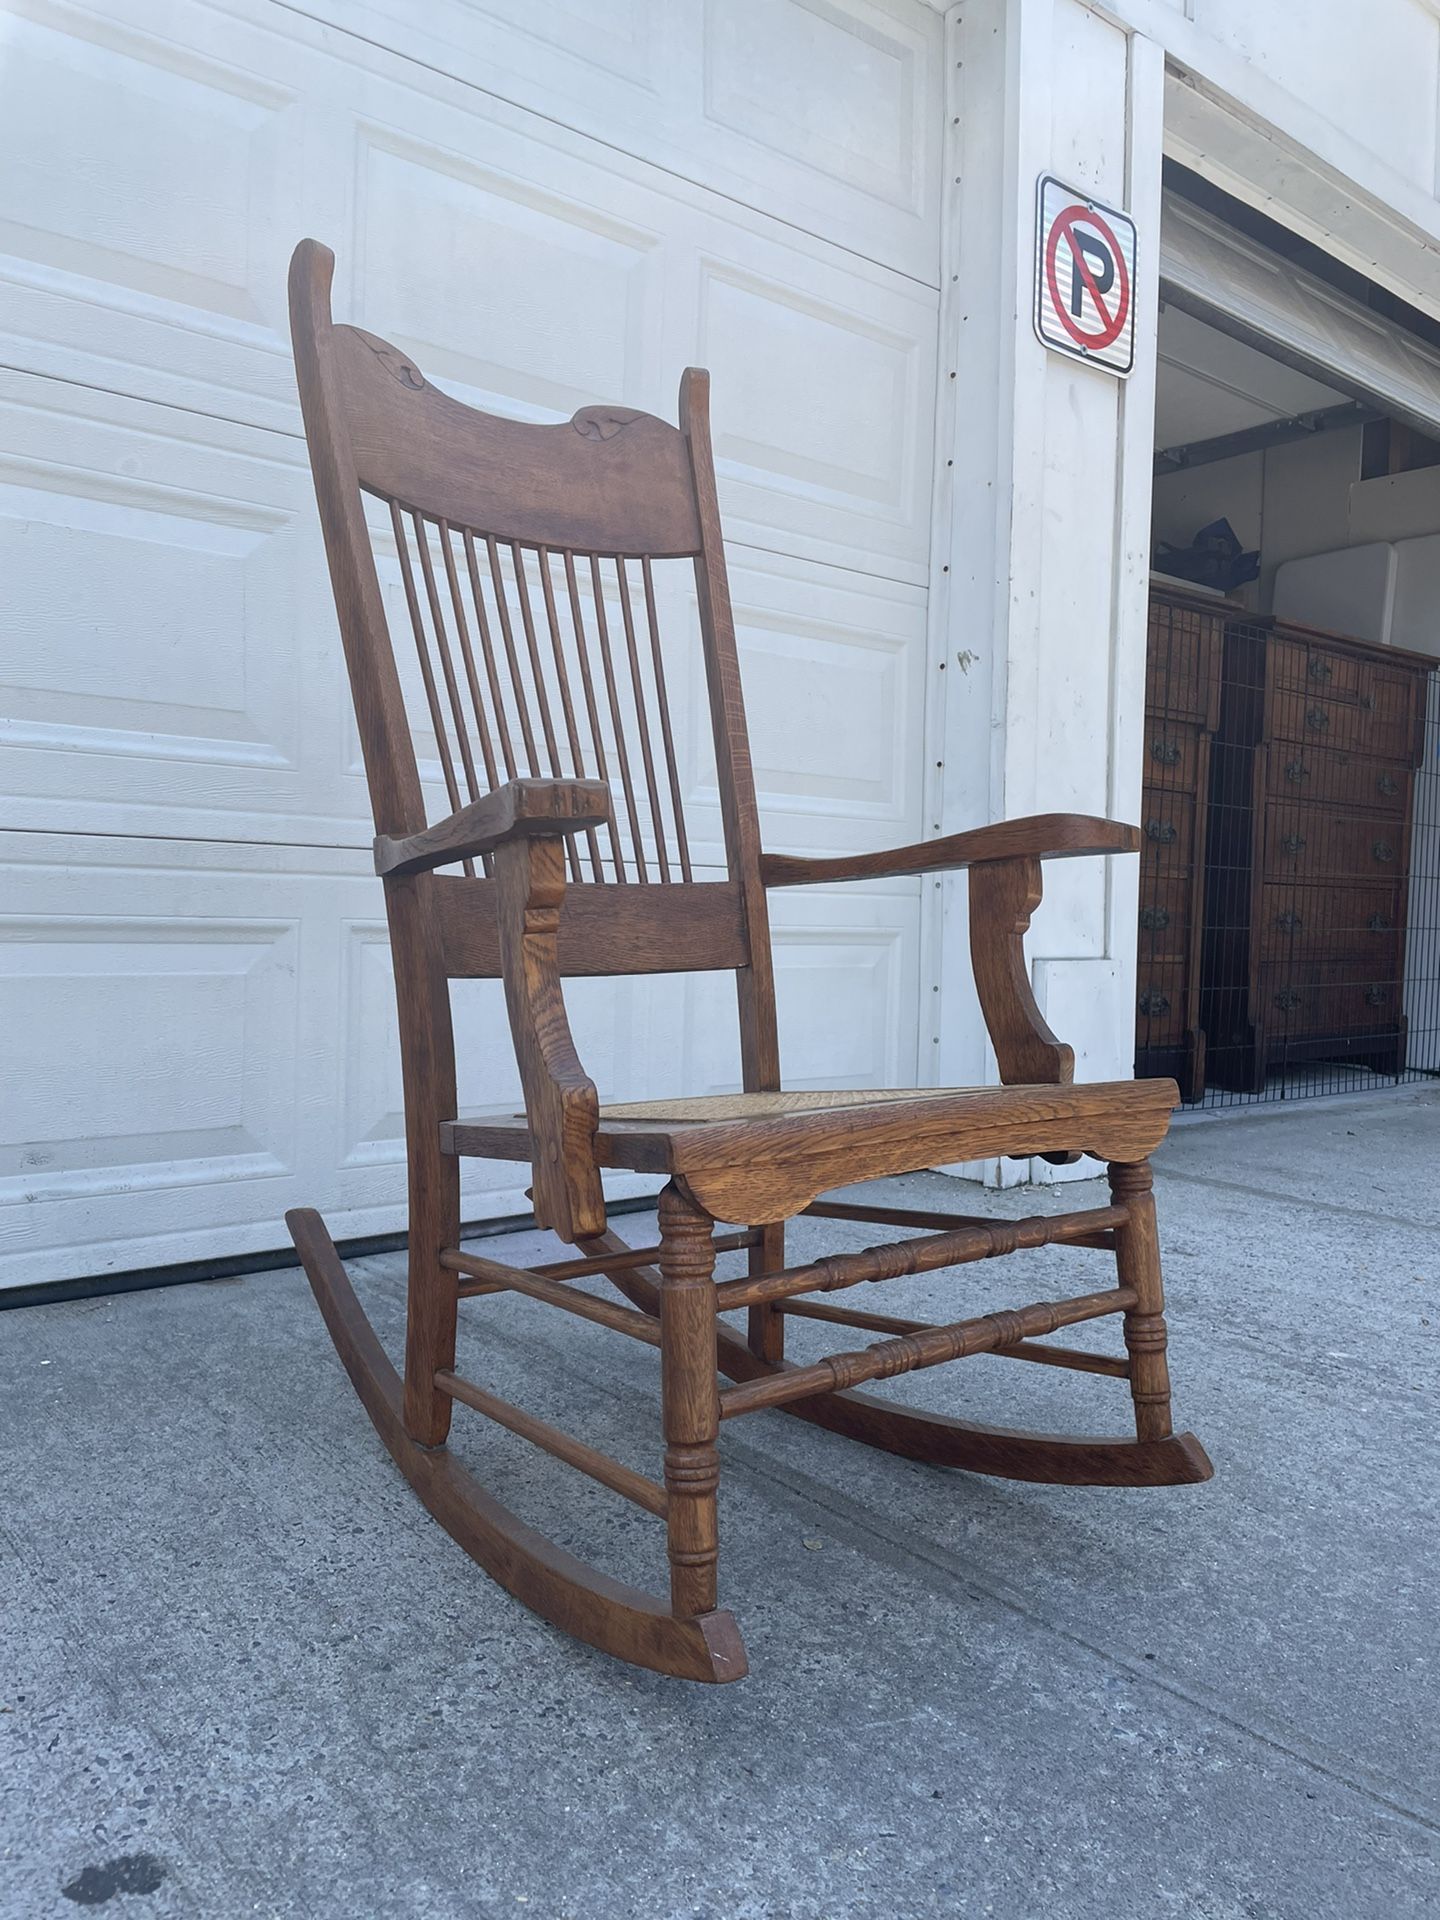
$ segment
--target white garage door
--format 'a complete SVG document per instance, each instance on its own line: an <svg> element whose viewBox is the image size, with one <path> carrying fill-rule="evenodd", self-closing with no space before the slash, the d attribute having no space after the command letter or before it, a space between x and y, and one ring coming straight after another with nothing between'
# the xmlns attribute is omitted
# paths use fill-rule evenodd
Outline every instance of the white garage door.
<svg viewBox="0 0 1440 1920"><path fill-rule="evenodd" d="M763 817L772 848L816 852L884 846L922 834L925 609L935 367L940 17L914 0L494 0L483 12L459 0L313 0L307 14L273 0L13 1L0 12L0 530L6 630L3 781L5 1102L1 1282L14 1285L278 1247L286 1206L319 1203L345 1236L403 1224L399 1076L381 898L369 869L367 808L294 398L284 314L286 257L304 233L335 246L337 313L396 340L465 400L547 421L604 398L670 415L682 366L707 363ZM919 904L914 882L776 899L783 1061L794 1085L906 1082L916 1075ZM581 1053L610 1096L725 1086L737 1075L729 985L705 977L576 990ZM514 1091L505 1023L493 988L469 985L457 1009L464 1100L488 1103ZM524 1209L513 1168L470 1174L469 1216ZM694 674L676 693L698 750L687 806L706 802L703 705Z"/></svg>

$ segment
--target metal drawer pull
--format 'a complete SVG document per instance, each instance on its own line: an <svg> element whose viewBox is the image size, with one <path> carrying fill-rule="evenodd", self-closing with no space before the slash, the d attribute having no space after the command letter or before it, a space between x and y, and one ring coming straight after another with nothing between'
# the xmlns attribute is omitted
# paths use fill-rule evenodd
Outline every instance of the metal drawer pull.
<svg viewBox="0 0 1440 1920"><path fill-rule="evenodd" d="M1367 1005L1374 1007L1385 1005L1390 997L1387 988L1373 984L1365 989L1364 999Z"/></svg>
<svg viewBox="0 0 1440 1920"><path fill-rule="evenodd" d="M1158 931L1166 929L1170 922L1170 913L1162 907L1148 906L1140 910L1140 924L1145 930Z"/></svg>
<svg viewBox="0 0 1440 1920"><path fill-rule="evenodd" d="M1328 731L1330 723L1330 717L1326 709L1315 705L1306 711L1306 723L1313 730L1320 732Z"/></svg>
<svg viewBox="0 0 1440 1920"><path fill-rule="evenodd" d="M1303 925L1302 917L1292 910L1286 910L1277 915L1277 925L1284 931L1293 933L1299 931Z"/></svg>
<svg viewBox="0 0 1440 1920"><path fill-rule="evenodd" d="M1361 697L1360 704L1362 708L1367 711L1374 711L1376 707L1376 696L1372 693L1367 693Z"/></svg>
<svg viewBox="0 0 1440 1920"><path fill-rule="evenodd" d="M1394 849L1388 842L1381 840L1373 844L1372 853L1375 860L1381 863L1387 863L1393 860L1395 856Z"/></svg>
<svg viewBox="0 0 1440 1920"><path fill-rule="evenodd" d="M1297 758L1286 765L1285 772L1287 780L1297 783L1310 777L1310 770L1301 759Z"/></svg>
<svg viewBox="0 0 1440 1920"><path fill-rule="evenodd" d="M1296 990L1290 989L1276 993L1274 997L1274 1004L1280 1011L1290 1011L1299 1007L1303 996Z"/></svg>
<svg viewBox="0 0 1440 1920"><path fill-rule="evenodd" d="M1139 995L1138 1004L1140 1012L1147 1017L1162 1016L1170 1011L1170 1002L1167 995L1152 989L1146 989Z"/></svg>
<svg viewBox="0 0 1440 1920"><path fill-rule="evenodd" d="M1175 766L1182 758L1182 749L1178 743L1166 738L1158 738L1151 742L1151 755L1158 763L1169 766Z"/></svg>
<svg viewBox="0 0 1440 1920"><path fill-rule="evenodd" d="M1378 791L1387 797L1396 795L1399 791L1399 785L1388 772L1382 772L1379 776L1377 782Z"/></svg>
<svg viewBox="0 0 1440 1920"><path fill-rule="evenodd" d="M1371 915L1367 923L1369 930L1375 933L1390 931L1392 927L1392 921L1382 913L1377 912Z"/></svg>
<svg viewBox="0 0 1440 1920"><path fill-rule="evenodd" d="M1297 855L1304 848L1306 843L1304 837L1293 833L1286 837L1282 843L1284 851L1292 856Z"/></svg>
<svg viewBox="0 0 1440 1920"><path fill-rule="evenodd" d="M1167 821L1151 820L1146 822L1145 831L1148 838L1157 843L1168 844L1175 842L1178 836L1178 831L1174 824Z"/></svg>
<svg viewBox="0 0 1440 1920"><path fill-rule="evenodd" d="M1308 667L1309 678L1319 681L1328 681L1332 676L1333 669L1327 660L1319 656L1315 656L1310 659Z"/></svg>

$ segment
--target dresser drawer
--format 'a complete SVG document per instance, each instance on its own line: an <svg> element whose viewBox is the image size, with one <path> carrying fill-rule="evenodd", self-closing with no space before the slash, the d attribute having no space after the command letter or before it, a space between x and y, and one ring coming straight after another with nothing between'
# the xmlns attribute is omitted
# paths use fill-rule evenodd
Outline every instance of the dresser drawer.
<svg viewBox="0 0 1440 1920"><path fill-rule="evenodd" d="M1204 744L1208 737L1202 727L1146 712L1145 743L1142 779L1148 794L1198 793L1202 766L1205 759Z"/></svg>
<svg viewBox="0 0 1440 1920"><path fill-rule="evenodd" d="M1358 699L1349 700L1315 689L1272 684L1267 705L1266 730L1269 737L1411 765L1416 757L1419 734L1417 676L1381 670L1365 664L1361 669L1362 693Z"/></svg>
<svg viewBox="0 0 1440 1920"><path fill-rule="evenodd" d="M1192 924L1192 901L1197 883L1191 876L1151 876L1142 883L1138 921L1138 954L1142 975L1147 965L1173 961L1184 963L1189 957Z"/></svg>
<svg viewBox="0 0 1440 1920"><path fill-rule="evenodd" d="M1358 1031L1394 1028L1401 1014L1403 989L1393 969L1377 979L1366 975L1363 966L1341 962L1324 962L1307 969L1299 979L1282 967L1261 968L1259 1005L1252 1011L1270 1032L1272 1041L1288 1036L1295 1039L1343 1038Z"/></svg>
<svg viewBox="0 0 1440 1920"><path fill-rule="evenodd" d="M1259 940L1262 963L1300 968L1316 955L1358 962L1367 979L1388 979L1398 966L1401 902L1399 887L1300 885L1264 885L1255 930Z"/></svg>
<svg viewBox="0 0 1440 1920"><path fill-rule="evenodd" d="M1142 875L1173 877L1189 872L1194 862L1196 803L1192 795L1147 786L1142 789L1141 829L1142 833L1141 858Z"/></svg>
<svg viewBox="0 0 1440 1920"><path fill-rule="evenodd" d="M1360 657L1326 646L1322 643L1276 636L1271 643L1273 677L1275 685L1359 702L1362 691L1362 674L1366 664Z"/></svg>
<svg viewBox="0 0 1440 1920"><path fill-rule="evenodd" d="M1142 954L1137 971L1136 1042L1140 1050L1153 1049L1181 1041L1189 1026L1187 1000L1187 968L1183 962L1149 963Z"/></svg>
<svg viewBox="0 0 1440 1920"><path fill-rule="evenodd" d="M1275 743L1265 750L1267 757L1266 789L1269 795L1280 801L1327 801L1345 809L1372 808L1381 813L1403 818L1409 815L1411 775L1409 765L1399 761L1382 761L1318 746Z"/></svg>
<svg viewBox="0 0 1440 1920"><path fill-rule="evenodd" d="M1336 812L1321 806L1275 806L1266 811L1263 876L1266 881L1349 879L1377 882L1397 880L1403 869L1405 820Z"/></svg>

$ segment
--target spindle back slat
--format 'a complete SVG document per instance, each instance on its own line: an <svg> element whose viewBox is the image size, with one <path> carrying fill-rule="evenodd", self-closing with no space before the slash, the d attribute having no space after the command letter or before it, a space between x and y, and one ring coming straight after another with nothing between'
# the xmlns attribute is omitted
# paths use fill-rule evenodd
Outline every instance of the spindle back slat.
<svg viewBox="0 0 1440 1920"><path fill-rule="evenodd" d="M642 559L642 575L652 661L658 701L658 710L669 781L670 796L682 879L687 882L693 879L683 811L678 762L675 749L658 623L651 558L646 554Z"/></svg>
<svg viewBox="0 0 1440 1920"><path fill-rule="evenodd" d="M587 406L566 423L538 426L478 412L432 387L404 350L329 317L330 256L307 243L292 268L292 321L304 409L378 833L405 836L435 824L440 806L427 807L416 738L430 733L447 813L516 778L601 779L611 791L608 819L567 839L561 965L564 972L649 972L712 966L738 969L746 1083L761 1086L774 1076L773 996L756 818L710 453L704 374L684 376L681 426L620 406ZM723 867L696 868L685 802L698 769L684 766L670 700L688 645L708 684L724 842ZM434 877L436 959L451 977L499 971L490 860ZM408 618L419 676L412 713L379 586L375 527L362 508L365 495L375 499L394 542L399 591L389 605L398 625ZM686 590L670 592L665 572L684 571Z"/></svg>
<svg viewBox="0 0 1440 1920"><path fill-rule="evenodd" d="M671 711L654 562L643 555L639 571L623 557L529 546L432 519L397 501L385 502L420 679L420 692L449 812L511 778L617 778L616 811L605 825L606 850L594 828L575 839L566 860L575 883L694 881L682 773Z"/></svg>
<svg viewBox="0 0 1440 1920"><path fill-rule="evenodd" d="M547 548L540 547L537 554L547 628L570 755L570 771L577 777L584 777L587 772L570 689L568 665L565 658L552 576L552 556ZM598 840L593 829L586 832L585 841L590 855L591 879L598 883L603 882Z"/></svg>
<svg viewBox="0 0 1440 1920"><path fill-rule="evenodd" d="M574 553L567 548L563 554L565 577L587 714L596 755L598 776L608 782L609 772L591 668L589 648L586 638ZM624 881L624 870L612 804L608 828L616 881Z"/></svg>

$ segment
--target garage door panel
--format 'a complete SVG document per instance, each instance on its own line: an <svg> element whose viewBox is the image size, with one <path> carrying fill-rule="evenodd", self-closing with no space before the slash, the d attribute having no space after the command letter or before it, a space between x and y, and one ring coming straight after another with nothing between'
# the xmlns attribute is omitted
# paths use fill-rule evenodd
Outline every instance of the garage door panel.
<svg viewBox="0 0 1440 1920"><path fill-rule="evenodd" d="M1 548L5 557L13 625L11 737L33 744L293 768L297 758L295 650L247 646L247 628L287 628L285 558L274 551L288 519L238 503L220 520L213 501L181 491L108 484L98 474L50 469L47 487L0 486ZM64 651L53 645L57 629L68 638Z"/></svg>
<svg viewBox="0 0 1440 1920"><path fill-rule="evenodd" d="M723 505L732 536L763 545L786 544L791 550L924 583L926 577L934 327L930 305L899 292L888 297L835 272L797 275L790 264L773 257L762 262L777 274L701 256L697 337L700 360L712 369L714 442Z"/></svg>
<svg viewBox="0 0 1440 1920"><path fill-rule="evenodd" d="M779 238L764 223L719 215L709 200L644 177L624 178L592 156L563 151L549 130L486 125L399 88L383 89L384 122L368 114L355 129L357 189L346 258L353 290L342 310L413 352L422 369L465 401L513 416L552 422L597 399L612 399L674 418L680 371L697 361L713 370L712 412L722 509L731 538L924 584L927 574L936 293L791 233Z"/></svg>
<svg viewBox="0 0 1440 1920"><path fill-rule="evenodd" d="M357 131L358 167L355 259L384 265L358 301L369 323L414 355L418 365L470 404L502 412L564 417L599 398L654 404L661 287L660 236L544 186L487 169L423 143L363 124ZM468 272L456 273L456 258L468 262Z"/></svg>
<svg viewBox="0 0 1440 1920"><path fill-rule="evenodd" d="M729 554L731 591L764 846L774 852L839 853L884 848L921 838L926 595L900 583L850 578L809 562L737 547ZM689 681L682 739L689 776L686 789L687 812L704 858L719 865L722 845L708 707L702 677Z"/></svg>
<svg viewBox="0 0 1440 1920"><path fill-rule="evenodd" d="M218 357L249 416L275 421L293 406L287 358L283 267L289 235L273 223L288 180L302 173L303 115L291 90L261 74L146 33L137 24L39 4L0 20L0 170L7 183L6 216L0 214L0 274L5 329L56 351L54 309L66 300L81 337L109 357L167 366L177 324L207 337L181 346L179 369L213 385Z"/></svg>
<svg viewBox="0 0 1440 1920"><path fill-rule="evenodd" d="M263 1222L271 1245L284 1194L301 1182L307 1148L300 1067L314 981L312 904L296 881L276 886L254 853L226 872L215 849L59 835L0 835L0 890L6 903L0 951L6 1011L6 1100L0 1126L0 1273L8 1285L134 1265L119 1250L126 1240L161 1257L174 1230L234 1246L233 1227Z"/></svg>
<svg viewBox="0 0 1440 1920"><path fill-rule="evenodd" d="M0 723L0 784L10 825L308 840L334 837L343 821L363 820L364 795L341 766L339 651L302 451L292 440L24 375L0 375L0 558L8 588L6 717Z"/></svg>
<svg viewBox="0 0 1440 1920"><path fill-rule="evenodd" d="M917 1009L914 982L919 964L919 887L808 889L771 897L783 1085L792 1089L913 1085L917 1076ZM629 1098L664 1098L679 1085L689 1094L732 1091L741 1084L733 978L706 974L666 979L647 1008L660 1043L643 1069L644 1082ZM638 1059L630 1078L642 1078Z"/></svg>
<svg viewBox="0 0 1440 1920"><path fill-rule="evenodd" d="M904 0L617 0L615 4L534 6L530 0L495 0L483 10L447 0L418 11L405 0L319 0L310 10L338 26L551 117L562 107L566 121L609 145L837 241L931 284L937 279L938 144L941 121L942 20L927 6Z"/></svg>
<svg viewBox="0 0 1440 1920"><path fill-rule="evenodd" d="M0 726L10 821L19 826L146 831L367 845L370 832L362 763L301 450L286 440L15 376L0 391L11 456L0 482L0 550L13 591L10 717ZM767 844L793 851L848 851L918 835L925 595L907 586L732 546L732 588ZM677 726L693 857L717 867L723 858L692 576L687 563L656 567L667 682ZM450 811L390 528L382 508L371 510L379 571L432 819ZM623 630L613 580L607 580L607 614L617 643Z"/></svg>
<svg viewBox="0 0 1440 1920"><path fill-rule="evenodd" d="M941 19L908 0L767 0L464 5L332 0L335 25L267 0L12 1L0 24L0 160L19 187L0 211L0 357L27 371L0 375L0 552L9 598L13 690L0 729L6 889L28 1090L1 1138L0 1286L278 1247L286 1207L320 1203L339 1235L393 1232L404 1223L403 1123L390 956L369 855L369 805L295 397L283 302L288 252L307 231L335 245L337 312L399 342L441 386L490 411L545 422L606 399L673 417L681 369L707 360L740 648L766 844L795 852L866 850L920 837L936 293L933 270ZM796 1085L907 1083L915 1074L920 889L912 885L777 898L777 961L787 1077ZM605 1092L630 1097L733 1086L739 1074L733 981L697 976L575 984L569 999L581 1053ZM723 850L692 579L686 564L657 569L664 659L696 876L718 872ZM455 993L462 1103L513 1109L519 1094L499 987L476 981ZM376 552L431 818L452 805L384 514ZM463 1175L468 1216L524 1211L527 1169L470 1165ZM652 844L640 741L625 721L641 830ZM614 581L604 593L622 696L629 670ZM613 777L618 747L602 694L600 731Z"/></svg>
<svg viewBox="0 0 1440 1920"><path fill-rule="evenodd" d="M335 244L343 273L336 306L378 333L397 336L438 379L503 412L554 420L595 399L615 399L672 415L679 371L698 356L711 359L723 505L733 537L922 583L926 576L936 290L853 254L394 57L332 35L328 51L308 44L309 22L272 9L284 35L192 7L185 19L215 21L217 45L201 58L106 24L85 48L122 100L132 71L162 75L117 160L127 217L101 207L89 229L62 203L36 196L29 256L12 256L4 319L16 364L97 380L234 418L298 428L284 318L284 256L300 233L317 229ZM215 180L191 151L196 118L215 122ZM55 149L55 115L34 163L58 179L74 169ZM71 304L57 342L45 343L62 286ZM296 96L260 79L269 64ZM113 242L134 230L129 253Z"/></svg>
<svg viewBox="0 0 1440 1920"><path fill-rule="evenodd" d="M344 1043L341 1052L342 1066L340 1164L347 1168L378 1166L404 1167L404 1121L393 963L384 917L347 921L343 928ZM465 1111L500 1109L513 1112L524 1108L501 985L492 981L456 982L452 992L460 1108ZM494 1182L479 1166L465 1167L465 1187L482 1191Z"/></svg>
<svg viewBox="0 0 1440 1920"><path fill-rule="evenodd" d="M11 1097L0 1114L0 1288L286 1246L285 1209L320 1203L337 1235L391 1233L404 1227L405 1180L396 1017L379 887L361 854L332 850L0 833L0 966L6 1010L5 1079ZM456 1026L462 1100L475 1107L519 1104L500 989L477 981L456 989ZM572 1003L581 1053L603 1081L620 1079L647 1032L646 982L579 982ZM475 1162L465 1164L461 1193L467 1218L527 1210L528 1168ZM646 1182L618 1177L616 1194L650 1190Z"/></svg>
<svg viewBox="0 0 1440 1920"><path fill-rule="evenodd" d="M862 903L837 888L803 903L786 901L774 920L777 1003L786 1086L801 1088L910 1086L916 1079L919 887L913 884L905 893L872 895Z"/></svg>
<svg viewBox="0 0 1440 1920"><path fill-rule="evenodd" d="M1164 197L1160 267L1162 291L1166 301L1319 382L1367 402L1431 435L1440 412L1440 352L1417 336L1395 326L1366 305L1292 264L1174 193Z"/></svg>
<svg viewBox="0 0 1440 1920"><path fill-rule="evenodd" d="M60 915L7 920L3 952L9 1085L0 1193L8 1200L115 1194L143 1185L248 1177L283 1171L293 1152L293 1067L253 1045L263 1031L292 1032L296 924L115 916L86 918Z"/></svg>

